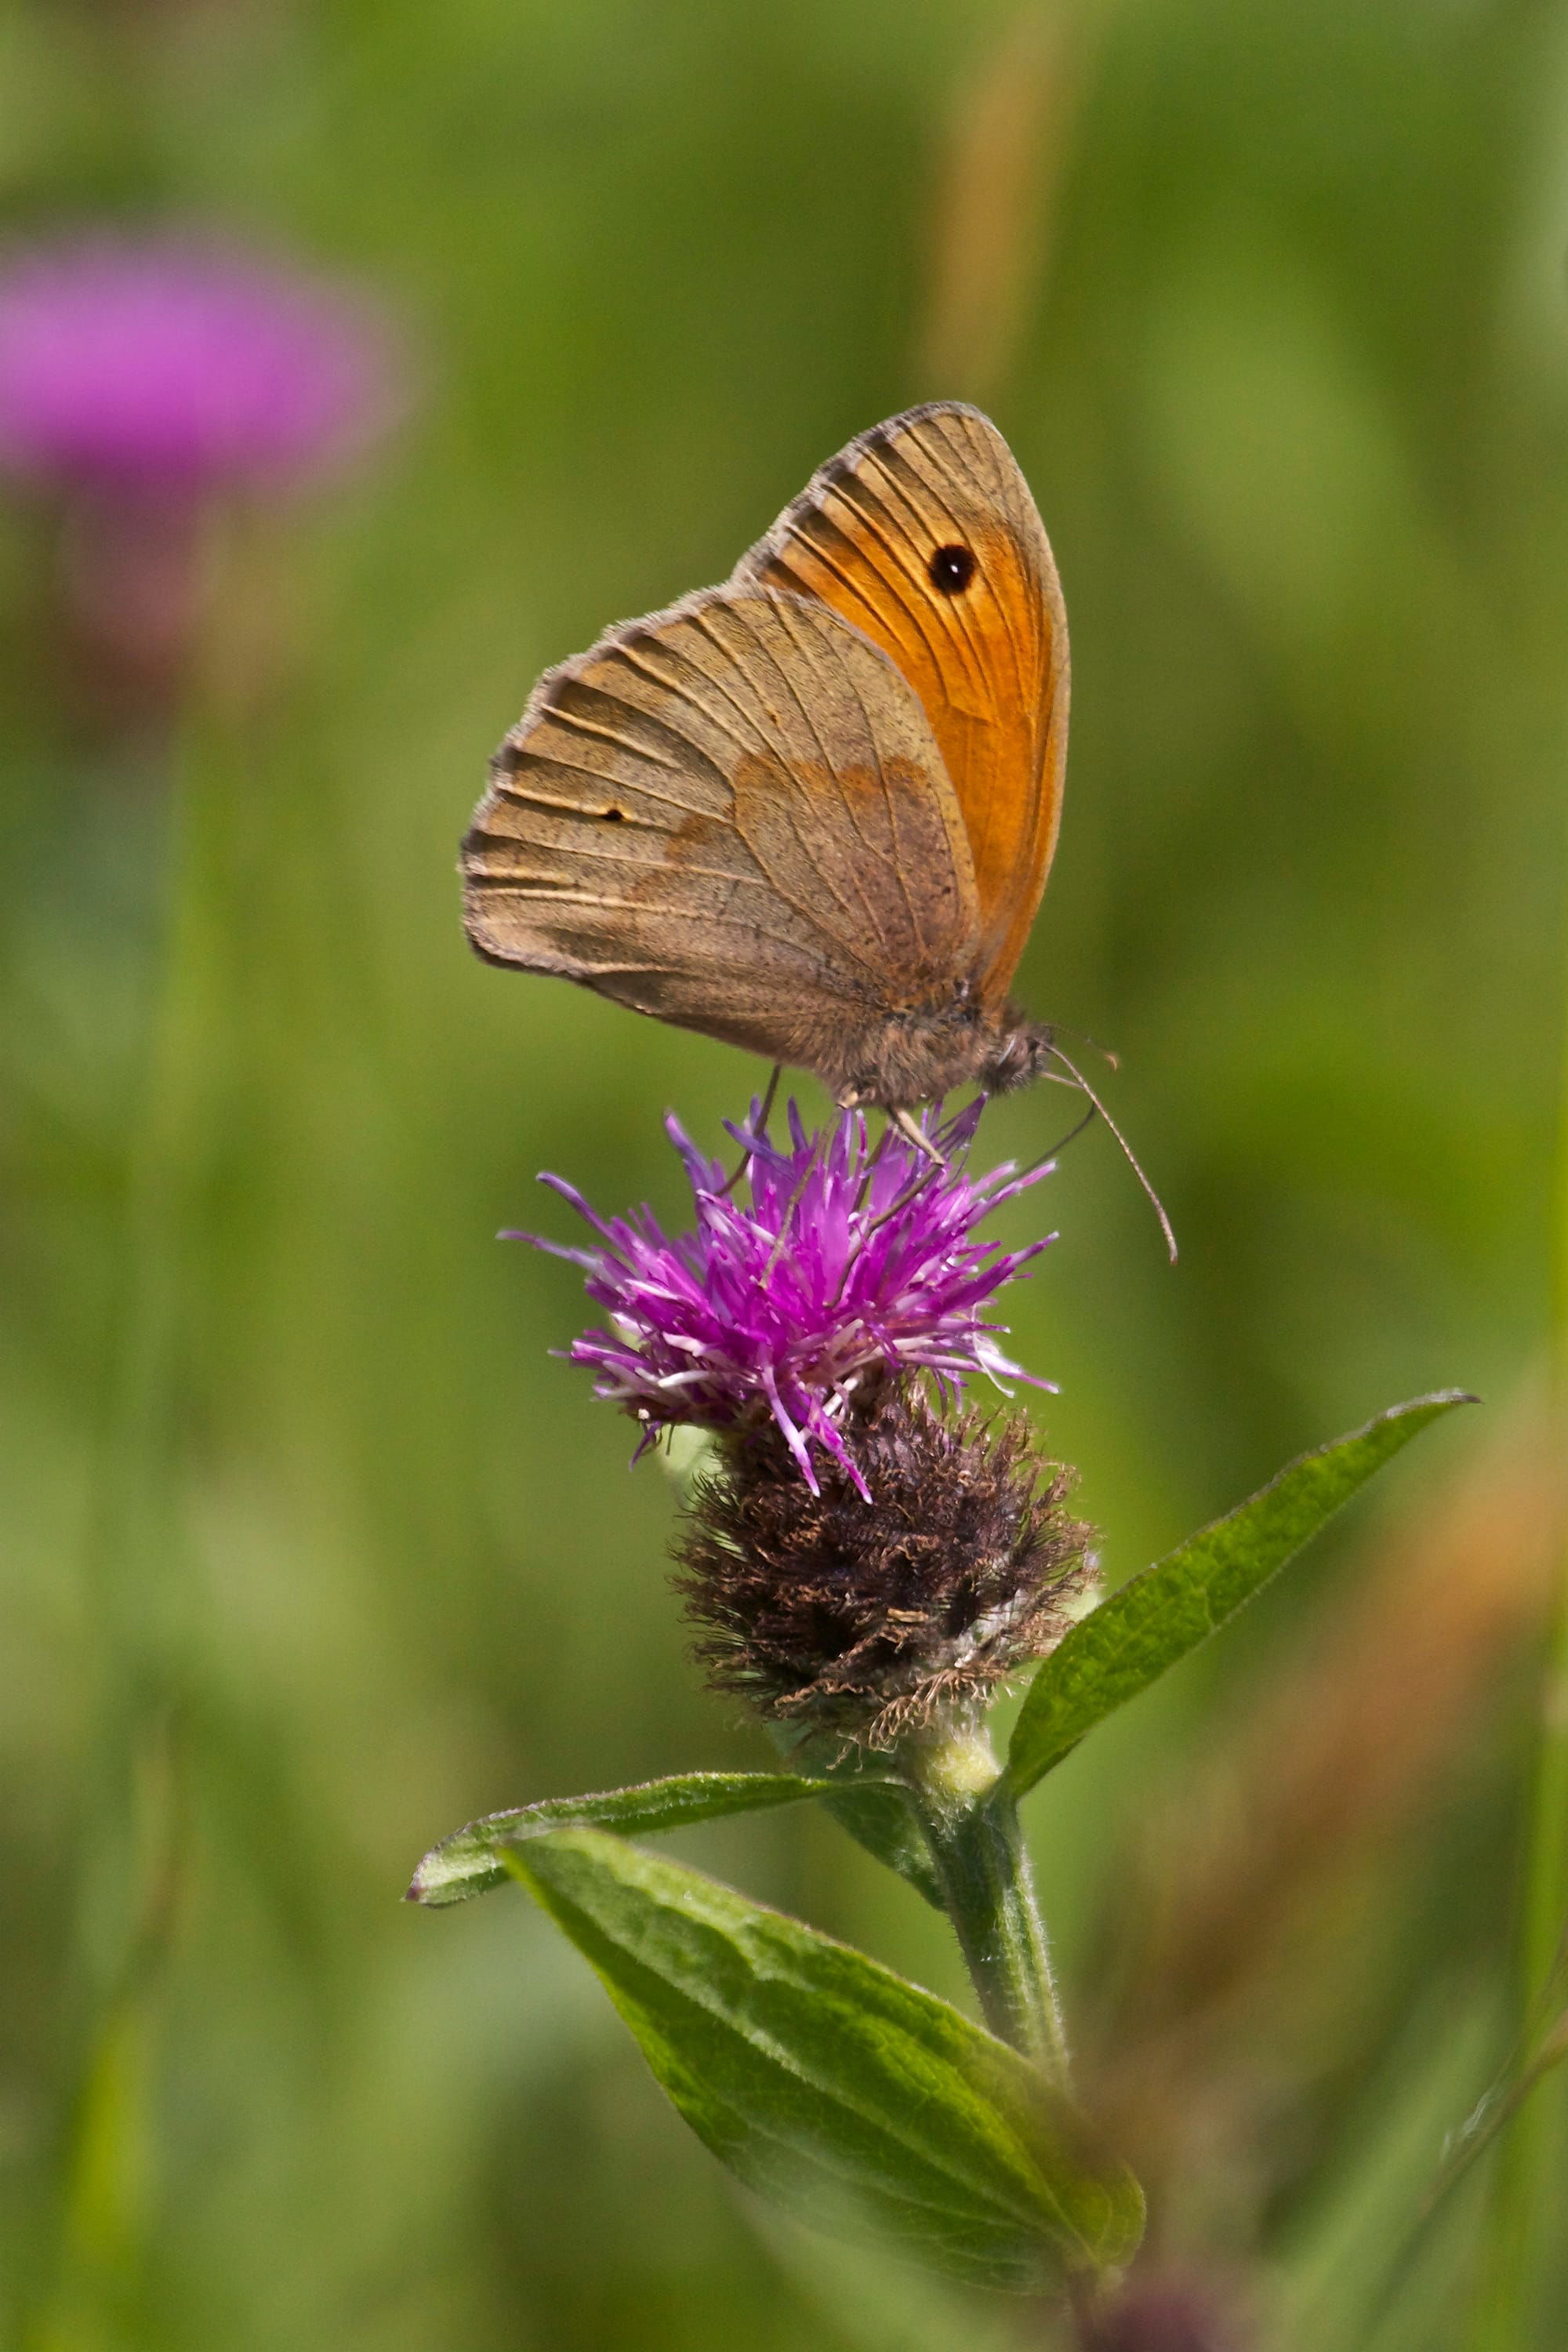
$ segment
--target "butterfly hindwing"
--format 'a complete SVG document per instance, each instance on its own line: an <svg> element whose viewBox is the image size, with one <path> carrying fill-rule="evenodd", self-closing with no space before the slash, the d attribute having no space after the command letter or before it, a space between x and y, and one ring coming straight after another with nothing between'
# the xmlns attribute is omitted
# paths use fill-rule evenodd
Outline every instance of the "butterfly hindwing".
<svg viewBox="0 0 1568 2352"><path fill-rule="evenodd" d="M466 921L472 942L489 960L565 975L646 1012L783 1060L816 1066L852 1059L854 1037L973 968L978 935L973 875L964 824L922 704L885 653L817 601L735 585L700 592L664 612L610 632L590 651L545 676L500 751L463 850Z"/></svg>

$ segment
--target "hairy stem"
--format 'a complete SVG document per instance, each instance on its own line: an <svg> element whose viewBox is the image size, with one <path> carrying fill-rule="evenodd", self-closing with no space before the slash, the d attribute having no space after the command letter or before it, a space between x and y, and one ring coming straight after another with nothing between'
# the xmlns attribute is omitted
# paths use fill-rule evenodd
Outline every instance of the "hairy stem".
<svg viewBox="0 0 1568 2352"><path fill-rule="evenodd" d="M1016 1807L998 1789L999 1767L984 1729L949 1727L902 1759L915 1780L920 1809L948 1909L986 2021L997 2035L1034 2058L1059 2089L1068 2087L1068 2054L1046 1935L1035 1897L1031 1868Z"/></svg>

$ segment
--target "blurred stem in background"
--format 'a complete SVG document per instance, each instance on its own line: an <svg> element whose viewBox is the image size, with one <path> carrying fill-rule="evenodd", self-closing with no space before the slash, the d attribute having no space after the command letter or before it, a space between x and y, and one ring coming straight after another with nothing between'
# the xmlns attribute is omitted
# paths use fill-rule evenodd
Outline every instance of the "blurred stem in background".
<svg viewBox="0 0 1568 2352"><path fill-rule="evenodd" d="M993 36L960 91L947 123L929 228L930 247L923 310L914 357L919 382L985 404L1007 390L1016 377L1028 328L1042 300L1058 184L1069 153L1081 59L1075 54L1084 28L1062 13L1030 5L1010 16Z"/></svg>
<svg viewBox="0 0 1568 2352"><path fill-rule="evenodd" d="M1547 2228L1563 2141L1562 2099L1539 2086L1561 2084L1555 2069L1568 2054L1568 1541L1560 1540L1555 1597L1545 1644L1539 1699L1539 1729L1530 1799L1516 1972L1519 2026L1516 2045L1500 2093L1506 2119L1489 2211L1472 2340L1475 2352L1508 2352L1532 2340L1548 2264L1559 2256L1561 2231ZM1568 1028L1565 1022L1553 1233L1552 1405L1553 1438L1560 1447L1568 1430Z"/></svg>
<svg viewBox="0 0 1568 2352"><path fill-rule="evenodd" d="M382 318L358 294L191 230L136 238L103 226L17 249L0 276L0 457L42 499L57 532L60 589L53 633L92 693L117 683L99 714L107 756L120 756L134 719L161 775L174 778L162 915L149 956L148 1013L130 1101L102 1359L107 1368L88 1517L88 1601L96 1633L95 1717L76 1849L79 1881L52 2226L43 2231L33 2301L45 2345L121 2341L143 2314L154 2203L153 2049L181 1877L182 1717L189 1716L195 1609L189 1471L208 1357L201 1321L216 1286L206 1214L219 1139L218 1092L233 1070L246 796L236 786L285 651L272 624L288 601L269 589L245 518L355 455L394 415L395 374Z"/></svg>
<svg viewBox="0 0 1568 2352"><path fill-rule="evenodd" d="M88 1532L88 1594L99 1637L95 1733L84 1795L66 2119L61 2132L54 2277L43 2283L44 2343L94 2341L97 2326L134 2309L157 2177L151 2084L162 1982L178 1910L182 1843L182 1727L193 1601L187 1478L195 1393L192 1377L204 1192L209 1166L211 1083L217 1066L224 770L208 720L188 723L174 764L165 892L126 1153L96 1471Z"/></svg>

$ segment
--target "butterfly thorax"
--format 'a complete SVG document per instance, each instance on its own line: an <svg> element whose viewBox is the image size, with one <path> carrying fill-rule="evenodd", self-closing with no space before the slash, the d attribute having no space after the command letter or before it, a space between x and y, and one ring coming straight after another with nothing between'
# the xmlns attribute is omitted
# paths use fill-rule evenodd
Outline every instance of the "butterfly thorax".
<svg viewBox="0 0 1568 2352"><path fill-rule="evenodd" d="M976 1085L988 1094L1010 1092L1028 1084L1042 1072L1052 1050L1054 1034L1048 1026L1030 1023L1011 1004L993 1015L962 1000L900 1012L855 1038L833 1041L847 1049L847 1056L828 1067L821 1052L802 1056L819 1071L840 1103L893 1109L910 1108Z"/></svg>

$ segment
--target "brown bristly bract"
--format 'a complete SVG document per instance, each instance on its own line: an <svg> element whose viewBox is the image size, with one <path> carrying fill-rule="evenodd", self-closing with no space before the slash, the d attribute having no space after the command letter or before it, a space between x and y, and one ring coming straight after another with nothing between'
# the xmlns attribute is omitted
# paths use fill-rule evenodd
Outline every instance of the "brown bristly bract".
<svg viewBox="0 0 1568 2352"><path fill-rule="evenodd" d="M782 1436L771 1423L751 1427L726 1444L723 1471L699 1483L676 1549L678 1581L699 1634L694 1650L716 1688L805 1732L885 1749L942 1711L978 1702L1020 1665L1054 1646L1079 1611L1092 1569L1089 1529L1064 1507L1071 1474L1039 1460L1027 1417L1013 1412L990 1424L977 1412L940 1412L919 1391L891 1383L868 1405L853 1435L853 1454L871 1493L867 1502L837 1463L820 1458L821 1493L811 1492Z"/></svg>

